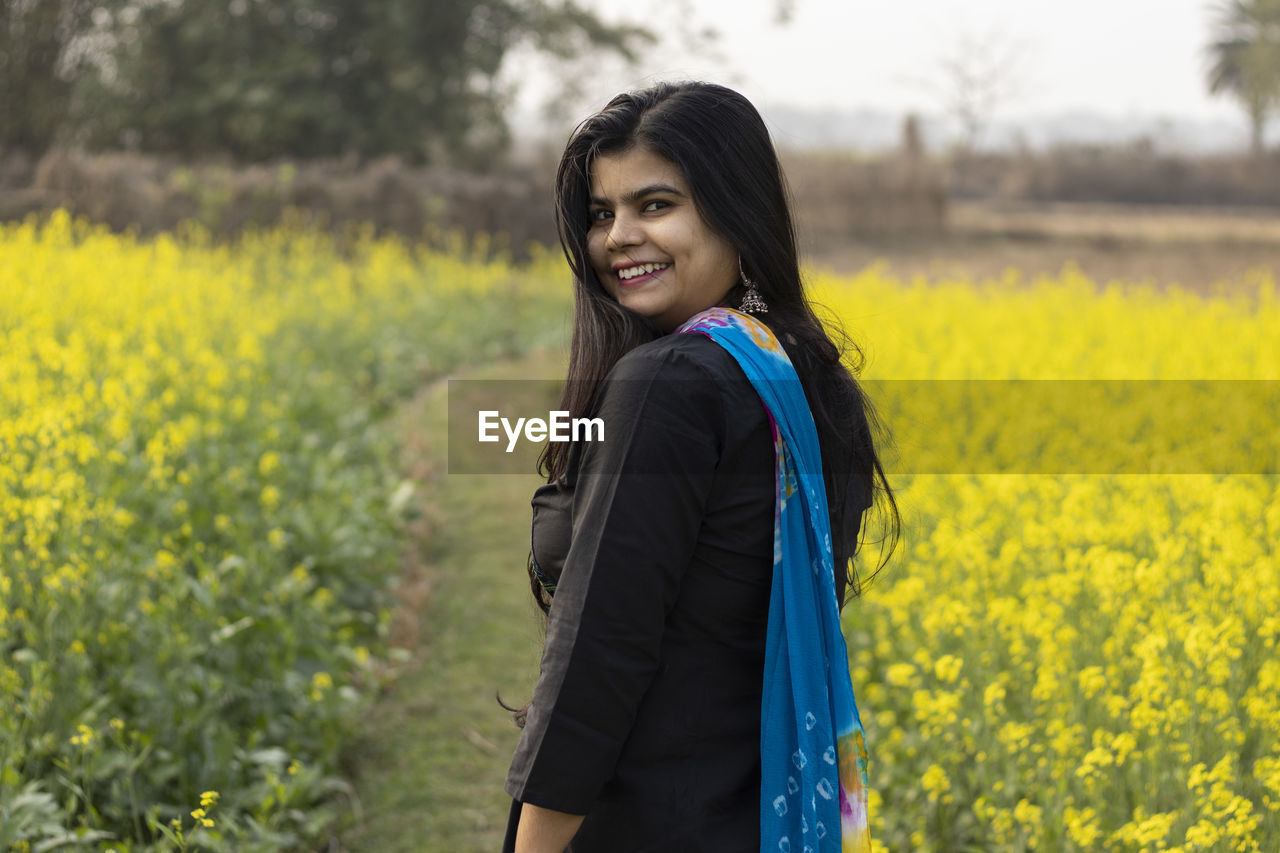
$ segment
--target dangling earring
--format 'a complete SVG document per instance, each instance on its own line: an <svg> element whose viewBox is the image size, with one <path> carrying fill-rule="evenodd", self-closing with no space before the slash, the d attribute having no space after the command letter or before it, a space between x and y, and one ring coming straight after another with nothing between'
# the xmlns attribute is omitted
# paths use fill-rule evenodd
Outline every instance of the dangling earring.
<svg viewBox="0 0 1280 853"><path fill-rule="evenodd" d="M768 307L760 294L757 283L745 274L740 256L739 261L740 274L746 290L739 309L742 313L753 314L762 314L768 312Z"/></svg>

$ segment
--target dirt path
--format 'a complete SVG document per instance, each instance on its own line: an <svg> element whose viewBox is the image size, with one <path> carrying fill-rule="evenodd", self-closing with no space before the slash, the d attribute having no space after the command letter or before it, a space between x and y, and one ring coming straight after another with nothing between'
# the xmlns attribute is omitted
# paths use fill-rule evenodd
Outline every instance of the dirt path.
<svg viewBox="0 0 1280 853"><path fill-rule="evenodd" d="M449 474L444 466L446 389L443 384L428 389L401 412L407 470L421 486L425 514L416 526L399 594L401 606L393 622L392 637L411 656L404 672L369 715L352 753L353 772L361 809L356 825L343 836L343 850L378 853L495 851L500 846L509 802L501 787L519 732L494 699L498 691L509 704L523 704L532 690L541 644L541 616L534 606L523 575L528 546L529 497L539 481L535 476ZM563 354L552 353L486 369L473 378L526 378L562 375Z"/></svg>

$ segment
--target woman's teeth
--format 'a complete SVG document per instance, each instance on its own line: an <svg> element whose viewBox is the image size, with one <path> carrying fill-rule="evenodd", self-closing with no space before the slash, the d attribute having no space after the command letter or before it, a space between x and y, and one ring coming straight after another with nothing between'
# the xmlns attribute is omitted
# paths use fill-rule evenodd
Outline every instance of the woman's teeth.
<svg viewBox="0 0 1280 853"><path fill-rule="evenodd" d="M667 263L661 263L657 264L644 264L619 270L618 274L619 280L627 280L631 278L667 268L671 265Z"/></svg>

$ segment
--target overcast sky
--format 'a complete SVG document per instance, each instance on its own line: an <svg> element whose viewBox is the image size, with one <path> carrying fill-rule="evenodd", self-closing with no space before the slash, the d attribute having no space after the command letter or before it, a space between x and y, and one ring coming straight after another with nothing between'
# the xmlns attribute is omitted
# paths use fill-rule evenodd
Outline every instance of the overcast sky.
<svg viewBox="0 0 1280 853"><path fill-rule="evenodd" d="M1007 64L1017 82L997 113L1003 118L1086 110L1112 116L1171 116L1200 119L1238 119L1241 110L1226 98L1211 99L1206 92L1204 46L1209 41L1214 4L1211 0L813 0L795 0L791 22L780 26L774 18L778 0L700 0L692 3L698 23L715 27L721 33L714 52L691 53L670 39L645 54L639 74L602 66L583 79L587 106L596 108L618 91L658 79L699 78L730 83L757 103L850 109L870 107L897 112L943 113L947 74L941 70L942 60L959 56L965 41L990 44L989 56L1004 51L1016 57ZM584 0L607 19L640 18L657 32L667 32L664 21L681 0L636 0L626 3ZM536 67L524 67L522 105L527 110L551 89Z"/></svg>

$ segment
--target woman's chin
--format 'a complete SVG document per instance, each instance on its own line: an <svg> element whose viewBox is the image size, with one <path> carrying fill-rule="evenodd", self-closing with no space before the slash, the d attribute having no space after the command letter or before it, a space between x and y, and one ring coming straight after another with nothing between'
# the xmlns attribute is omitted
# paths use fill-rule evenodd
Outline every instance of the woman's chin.
<svg viewBox="0 0 1280 853"><path fill-rule="evenodd" d="M619 301L622 306L653 321L663 313L665 306L656 305L653 300L645 298L645 294L630 294L622 293Z"/></svg>

